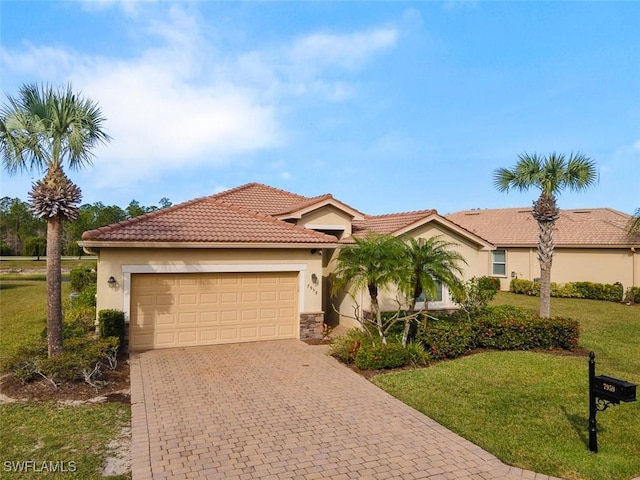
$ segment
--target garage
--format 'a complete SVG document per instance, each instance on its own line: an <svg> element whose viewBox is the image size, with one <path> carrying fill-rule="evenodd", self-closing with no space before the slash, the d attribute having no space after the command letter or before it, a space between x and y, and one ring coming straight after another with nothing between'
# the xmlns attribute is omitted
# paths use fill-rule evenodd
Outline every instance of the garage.
<svg viewBox="0 0 640 480"><path fill-rule="evenodd" d="M299 281L297 271L274 271L268 272L151 273L135 273L131 275L129 338L129 350L134 351L163 348L297 338L299 329L298 297Z"/></svg>

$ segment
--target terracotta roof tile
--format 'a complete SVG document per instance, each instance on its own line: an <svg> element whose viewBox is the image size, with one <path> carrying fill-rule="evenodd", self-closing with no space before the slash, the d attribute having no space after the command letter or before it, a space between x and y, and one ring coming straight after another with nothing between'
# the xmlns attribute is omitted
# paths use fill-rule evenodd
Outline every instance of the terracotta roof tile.
<svg viewBox="0 0 640 480"><path fill-rule="evenodd" d="M630 238L627 234L627 227L630 216L618 211L606 208L561 210L556 226L554 237L557 245L568 245L583 246L592 245L626 245L637 244L639 240ZM461 211L446 216L447 219L499 246L532 246L537 245L538 228L537 223L532 216L530 207L516 208Z"/></svg>
<svg viewBox="0 0 640 480"><path fill-rule="evenodd" d="M82 240L112 241L161 242L251 243L281 243L285 244L298 243L336 243L336 238L281 221L267 215L252 211L222 201L216 197L205 197L147 214L136 218L84 233Z"/></svg>
<svg viewBox="0 0 640 480"><path fill-rule="evenodd" d="M309 200L309 198L262 184L258 183L249 183L220 193L213 196L213 198L251 210L269 215L273 215L277 213Z"/></svg>
<svg viewBox="0 0 640 480"><path fill-rule="evenodd" d="M353 236L361 236L365 235L367 231L371 231L388 234L395 232L430 215L437 214L436 210L431 209L429 210L424 210L373 216L366 215L364 221L353 221Z"/></svg>

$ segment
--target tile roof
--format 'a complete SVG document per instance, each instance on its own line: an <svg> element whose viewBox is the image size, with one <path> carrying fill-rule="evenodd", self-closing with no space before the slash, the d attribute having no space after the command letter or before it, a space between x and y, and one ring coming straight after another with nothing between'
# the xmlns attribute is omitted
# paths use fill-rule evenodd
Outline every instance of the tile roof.
<svg viewBox="0 0 640 480"><path fill-rule="evenodd" d="M632 238L627 235L627 228L630 216L621 212L606 208L561 210L556 226L554 237L557 245L587 246L592 245L609 246L638 244L639 238ZM538 224L532 216L530 207L516 208L462 211L444 216L449 220L499 246L537 246Z"/></svg>
<svg viewBox="0 0 640 480"><path fill-rule="evenodd" d="M361 221L354 221L352 225L353 231L353 235L357 237L365 235L367 231L374 231L378 233L390 234L431 215L437 215L437 211L433 209L428 210L424 210L373 216L365 215L365 219Z"/></svg>
<svg viewBox="0 0 640 480"><path fill-rule="evenodd" d="M301 243L308 244L337 243L334 237L278 220L268 215L249 210L245 208L227 203L215 196L200 198L168 208L155 211L145 215L94 230L83 233L82 241L175 242L238 243L277 243L290 244Z"/></svg>
<svg viewBox="0 0 640 480"><path fill-rule="evenodd" d="M262 184L256 183L250 183L213 195L213 198L257 212L269 215L274 215L281 212L293 210L296 205L303 204L310 200L309 198Z"/></svg>

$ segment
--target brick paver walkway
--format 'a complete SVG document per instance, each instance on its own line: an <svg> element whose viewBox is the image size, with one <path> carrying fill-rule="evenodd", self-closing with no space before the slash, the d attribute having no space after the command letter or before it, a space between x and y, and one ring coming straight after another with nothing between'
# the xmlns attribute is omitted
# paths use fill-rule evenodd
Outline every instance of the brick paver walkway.
<svg viewBox="0 0 640 480"><path fill-rule="evenodd" d="M131 355L132 445L132 464L133 480L164 479L317 479L321 478L344 479L508 479L513 478L550 479L545 476L504 465L495 457L385 393L326 354L326 348L308 345L296 340L277 341L152 351Z"/></svg>

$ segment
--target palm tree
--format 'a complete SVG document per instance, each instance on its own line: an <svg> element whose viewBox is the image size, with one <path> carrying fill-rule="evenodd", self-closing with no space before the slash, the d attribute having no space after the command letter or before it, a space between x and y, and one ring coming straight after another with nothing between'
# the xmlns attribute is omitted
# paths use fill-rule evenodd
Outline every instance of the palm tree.
<svg viewBox="0 0 640 480"><path fill-rule="evenodd" d="M579 153L572 153L568 159L562 154L553 153L547 156L529 155L525 153L519 156L519 160L512 169L500 168L494 171L494 185L497 190L507 192L511 189L526 191L533 187L540 190L540 196L533 204L532 214L538 224L539 229L538 244L538 258L541 270L540 299L540 317L545 318L550 317L550 289L552 260L555 246L554 237L554 227L560 212L556 203L556 195L566 188L575 191L582 191L594 185L597 180L597 173L594 161Z"/></svg>
<svg viewBox="0 0 640 480"><path fill-rule="evenodd" d="M108 142L110 138L103 130L104 118L97 104L74 94L71 87L56 89L48 86L24 85L16 98L8 96L8 103L3 104L0 114L0 145L3 167L12 175L22 172L46 171L44 177L34 183L30 195L30 208L34 215L47 220L47 339L49 357L62 351L61 266L61 246L63 221L73 221L78 216L78 206L81 199L81 190L65 176L64 165L74 170L91 163L92 149L99 144Z"/></svg>
<svg viewBox="0 0 640 480"><path fill-rule="evenodd" d="M341 248L337 257L337 266L334 273L335 277L332 287L333 294L346 287L353 294L366 288L369 294L371 302L371 313L377 327L381 342L386 343L378 297L379 290L393 284L401 284L407 273L407 261L406 250L403 243L399 238L388 235L371 233L364 238L355 238L355 245L349 245Z"/></svg>
<svg viewBox="0 0 640 480"><path fill-rule="evenodd" d="M407 283L400 287L406 292L409 299L410 310L414 311L417 298L425 293L425 311L427 307L428 299L436 296L438 284L445 285L454 291L460 288L460 281L458 276L463 274L460 263L467 263L463 256L455 250L456 244L442 240L440 235L426 239L422 238L416 239L411 237L405 245L409 263L410 272ZM410 326L411 316L406 315L402 343L406 347Z"/></svg>

